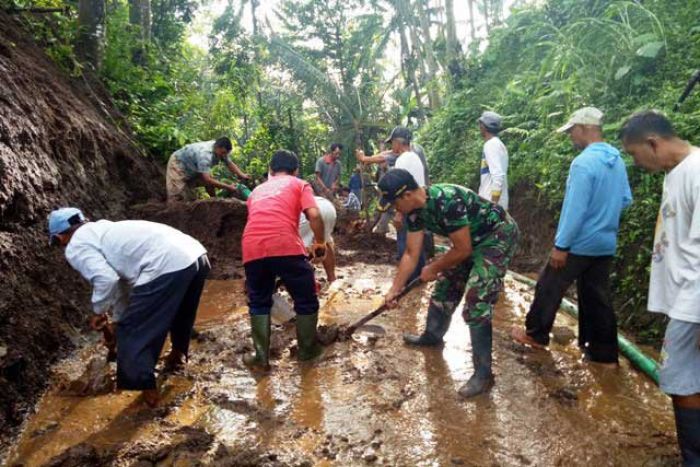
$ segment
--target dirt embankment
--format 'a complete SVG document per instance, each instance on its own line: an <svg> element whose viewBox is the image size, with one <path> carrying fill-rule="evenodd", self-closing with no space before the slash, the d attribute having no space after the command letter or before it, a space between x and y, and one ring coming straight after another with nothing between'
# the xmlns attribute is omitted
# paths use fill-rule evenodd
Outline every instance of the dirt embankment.
<svg viewBox="0 0 700 467"><path fill-rule="evenodd" d="M124 218L126 206L152 198L162 198L163 177L161 168L145 157L126 132L115 125L118 117L99 85L82 78L72 80L66 77L28 36L14 19L0 11L0 285L0 432L9 433L19 424L46 383L46 369L64 350L74 345L79 337L76 328L84 327L89 308L89 288L67 264L59 251L52 251L47 247L46 216L51 209L69 204L81 207L92 218Z"/></svg>
<svg viewBox="0 0 700 467"><path fill-rule="evenodd" d="M534 195L533 190L523 184L513 187L510 198L509 212L520 228L522 234L518 251L511 268L521 273L532 272L538 272L547 259L553 245L557 224L557 217L546 209L542 209L543 202Z"/></svg>
<svg viewBox="0 0 700 467"><path fill-rule="evenodd" d="M228 279L241 277L242 273L241 264L241 237L247 218L247 210L244 202L234 199L216 200L202 200L191 203L176 204L172 206L157 202L136 205L131 208L129 214L130 218L144 219L169 225L199 240L206 247L212 266L212 270L209 279Z"/></svg>

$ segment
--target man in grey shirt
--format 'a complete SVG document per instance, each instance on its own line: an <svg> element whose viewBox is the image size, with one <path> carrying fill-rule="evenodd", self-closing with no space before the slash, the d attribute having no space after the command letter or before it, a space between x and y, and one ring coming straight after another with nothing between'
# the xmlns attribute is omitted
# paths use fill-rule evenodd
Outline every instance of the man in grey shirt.
<svg viewBox="0 0 700 467"><path fill-rule="evenodd" d="M337 191L339 185L341 170L341 165L339 161L340 156L343 149L343 145L339 143L333 143L330 147L329 153L319 158L316 163L315 171L316 177L314 187L318 195L331 199Z"/></svg>
<svg viewBox="0 0 700 467"><path fill-rule="evenodd" d="M174 152L169 159L166 172L166 185L168 202L179 201L188 201L194 199L194 187L203 185L211 197L215 196L215 189L219 188L233 192L239 191L235 184L227 184L219 181L212 177L211 170L213 166L223 162L232 173L242 179L247 179L251 177L246 174L228 157L232 149L231 141L226 136L213 141L207 141L190 144Z"/></svg>

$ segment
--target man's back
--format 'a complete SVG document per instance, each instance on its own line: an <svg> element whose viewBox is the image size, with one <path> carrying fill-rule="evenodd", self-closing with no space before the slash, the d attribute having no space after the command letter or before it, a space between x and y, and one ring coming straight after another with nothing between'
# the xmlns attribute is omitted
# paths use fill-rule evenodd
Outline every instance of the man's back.
<svg viewBox="0 0 700 467"><path fill-rule="evenodd" d="M131 220L115 222L103 220L85 224L76 231L66 249L66 257L73 267L82 273L90 271L97 255L102 256L108 264L120 277L134 286L142 285L162 275L185 268L206 252L203 246L193 238L167 225L147 221Z"/></svg>
<svg viewBox="0 0 700 467"><path fill-rule="evenodd" d="M567 183L567 191L560 219L556 242L557 247L569 248L572 253L587 256L603 256L615 254L616 240L622 210L630 204L632 199L625 165L618 150L605 142L592 143L572 162Z"/></svg>
<svg viewBox="0 0 700 467"><path fill-rule="evenodd" d="M425 173L425 167L416 153L412 151L403 152L396 161L395 168L405 169L412 175L416 182L421 187L426 186Z"/></svg>
<svg viewBox="0 0 700 467"><path fill-rule="evenodd" d="M243 263L266 257L304 254L305 250L298 233L299 223L299 217L302 211L311 207L316 207L312 189L308 183L290 175L277 175L272 177L265 183L254 189L247 201L248 211L248 218L243 235Z"/></svg>
<svg viewBox="0 0 700 467"><path fill-rule="evenodd" d="M213 165L216 163L213 148L215 141L207 141L194 143L187 145L173 153L173 156L179 161L188 177L192 177L200 173L208 173Z"/></svg>

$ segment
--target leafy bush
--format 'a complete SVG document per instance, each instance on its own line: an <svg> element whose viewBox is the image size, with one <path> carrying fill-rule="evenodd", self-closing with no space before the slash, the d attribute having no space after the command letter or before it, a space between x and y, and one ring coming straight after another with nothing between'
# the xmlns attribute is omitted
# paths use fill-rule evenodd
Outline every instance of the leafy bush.
<svg viewBox="0 0 700 467"><path fill-rule="evenodd" d="M507 128L502 135L511 155L510 185L529 186L539 203L538 207L558 216L569 166L576 154L567 137L552 132L577 108L586 105L597 106L606 113L605 139L619 147L616 135L623 121L631 112L645 108L658 108L671 116L681 135L697 142L700 126L700 92L696 92L676 113L672 109L694 68L700 67L700 0L651 2L549 0L539 8L527 7L513 13L502 28L494 30L483 53L473 55L467 60L465 77L444 106L420 132L420 140L428 150L435 178L476 187L482 146L476 120L483 109L492 109L502 114ZM659 343L663 323L645 312L651 249L660 195L662 176L649 174L633 167L630 157L626 157L635 202L623 215L613 283L621 325L636 330L641 337ZM520 226L535 230L539 226Z"/></svg>

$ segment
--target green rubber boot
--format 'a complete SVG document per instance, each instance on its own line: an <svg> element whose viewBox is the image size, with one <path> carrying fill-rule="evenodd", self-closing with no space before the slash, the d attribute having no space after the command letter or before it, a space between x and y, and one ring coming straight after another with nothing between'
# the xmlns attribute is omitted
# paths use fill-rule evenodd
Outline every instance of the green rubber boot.
<svg viewBox="0 0 700 467"><path fill-rule="evenodd" d="M296 317L296 325L298 348L298 358L301 362L313 359L319 356L322 352L322 348L317 338L317 331L318 313L308 315L302 315L298 314Z"/></svg>
<svg viewBox="0 0 700 467"><path fill-rule="evenodd" d="M458 390L460 396L466 398L470 398L489 391L494 383L494 376L492 372L492 326L490 322L489 324L476 327L469 326L472 349L472 358L474 370L473 374L464 386Z"/></svg>
<svg viewBox="0 0 700 467"><path fill-rule="evenodd" d="M252 368L258 368L266 371L270 369L269 360L269 353L271 329L271 319L269 314L265 315L250 315L251 331L255 352L244 356L243 359L244 364Z"/></svg>
<svg viewBox="0 0 700 467"><path fill-rule="evenodd" d="M443 338L449 328L451 320L451 316L444 313L435 307L431 305L428 310L425 329L421 335L405 333L403 336L404 342L409 345L418 346L435 346L443 344Z"/></svg>

